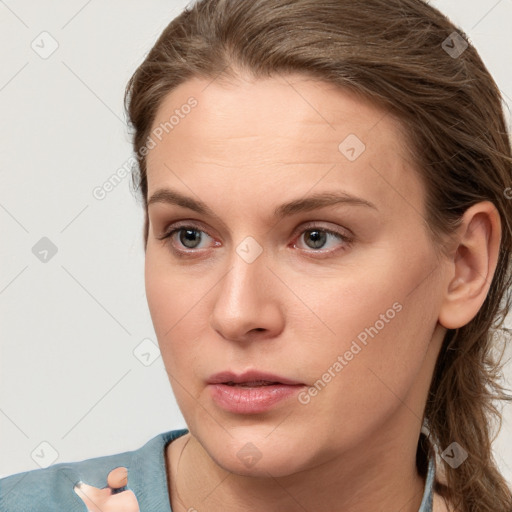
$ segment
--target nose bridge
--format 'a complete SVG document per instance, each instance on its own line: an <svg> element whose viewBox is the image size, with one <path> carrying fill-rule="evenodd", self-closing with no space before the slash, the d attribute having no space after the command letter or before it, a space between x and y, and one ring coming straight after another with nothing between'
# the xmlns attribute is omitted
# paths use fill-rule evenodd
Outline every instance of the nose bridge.
<svg viewBox="0 0 512 512"><path fill-rule="evenodd" d="M267 266L268 262L263 247L255 238L247 236L234 247L229 257L229 269L218 290L212 313L212 327L227 338L239 339L253 329L268 329L273 330L277 325L279 315L273 311L272 300L268 293L266 282L271 274Z"/></svg>
<svg viewBox="0 0 512 512"><path fill-rule="evenodd" d="M235 246L229 259L230 263L230 270L225 288L222 292L227 292L231 296L233 300L238 299L242 300L247 303L244 306L249 307L251 302L255 299L265 278L264 273L269 271L266 267L266 260L263 247L253 236L247 236Z"/></svg>

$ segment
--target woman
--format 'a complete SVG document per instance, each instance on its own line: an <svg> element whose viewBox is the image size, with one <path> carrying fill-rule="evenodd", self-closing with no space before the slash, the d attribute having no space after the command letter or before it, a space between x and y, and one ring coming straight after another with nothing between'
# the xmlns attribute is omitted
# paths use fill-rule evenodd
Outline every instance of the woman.
<svg viewBox="0 0 512 512"><path fill-rule="evenodd" d="M202 0L186 10L168 25L127 86L126 105L134 131L133 146L140 162L136 182L145 206L144 242L146 295L164 363L187 428L160 434L138 450L19 474L0 480L0 510L181 511L303 511L512 511L512 494L491 455L491 425L498 413L494 399L509 399L499 382L499 366L492 356L505 313L510 307L512 228L512 156L498 88L466 36L433 7L420 0L252 0Z"/></svg>

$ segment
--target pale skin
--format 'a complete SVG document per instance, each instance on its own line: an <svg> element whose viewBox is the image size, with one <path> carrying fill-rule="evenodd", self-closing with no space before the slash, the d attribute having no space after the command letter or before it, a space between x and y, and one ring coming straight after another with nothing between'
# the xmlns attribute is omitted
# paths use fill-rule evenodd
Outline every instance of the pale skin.
<svg viewBox="0 0 512 512"><path fill-rule="evenodd" d="M501 228L498 212L491 202L481 202L468 209L445 255L436 252L425 225L424 188L407 157L399 122L380 108L331 85L297 75L231 81L191 79L170 93L160 105L153 127L163 123L193 95L198 105L148 153L148 198L164 186L207 205L215 216L159 201L148 206L150 223L145 266L146 295L165 367L190 433L169 444L166 451L172 511L285 511L322 510L352 512L383 510L418 511L425 485L415 466L415 455L429 385L445 331L463 326L476 315L488 292L497 261ZM313 385L350 346L352 341L397 302L403 307L353 359L307 404L287 399L263 414L245 415L226 412L212 401L206 381L213 373L224 370L260 369ZM274 219L273 210L281 204L323 192L348 193L375 205L337 204ZM367 148L352 162L337 147L350 134L355 134ZM182 245L178 232L165 240L157 240L176 227L197 230L197 249ZM235 250L250 235L263 251L249 264ZM256 464L248 468L236 453L250 441L262 455ZM311 230L326 234L325 245L317 249L308 238ZM354 236L349 244L322 229ZM436 494L434 512L448 510Z"/></svg>

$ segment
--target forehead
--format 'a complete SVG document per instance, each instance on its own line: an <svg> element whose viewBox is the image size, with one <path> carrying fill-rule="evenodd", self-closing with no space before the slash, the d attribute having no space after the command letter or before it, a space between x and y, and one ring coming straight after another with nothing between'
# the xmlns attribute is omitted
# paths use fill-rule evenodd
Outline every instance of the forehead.
<svg viewBox="0 0 512 512"><path fill-rule="evenodd" d="M230 82L195 78L183 83L164 98L159 108L151 130L155 145L147 157L148 181L148 197L159 187L175 184L183 189L180 177L194 185L194 190L206 190L224 181L232 191L237 179L239 193L243 193L245 182L247 191L256 192L261 186L261 192L271 184L285 185L288 190L303 194L317 183L323 189L341 186L346 192L363 192L376 203L395 203L399 196L410 197L412 201L421 202L423 191L406 151L399 121L383 108L362 98L355 93L302 75L288 75L255 80L241 79Z"/></svg>

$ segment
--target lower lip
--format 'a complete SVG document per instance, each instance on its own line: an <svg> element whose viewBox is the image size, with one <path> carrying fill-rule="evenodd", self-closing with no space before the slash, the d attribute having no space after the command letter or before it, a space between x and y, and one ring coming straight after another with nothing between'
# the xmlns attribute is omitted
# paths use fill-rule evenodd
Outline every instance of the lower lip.
<svg viewBox="0 0 512 512"><path fill-rule="evenodd" d="M209 386L212 397L216 404L222 408L230 412L240 414L252 414L261 413L266 411L279 402L296 394L305 386L301 385L291 385L279 384L255 387L241 386L232 386L225 384L210 384Z"/></svg>

